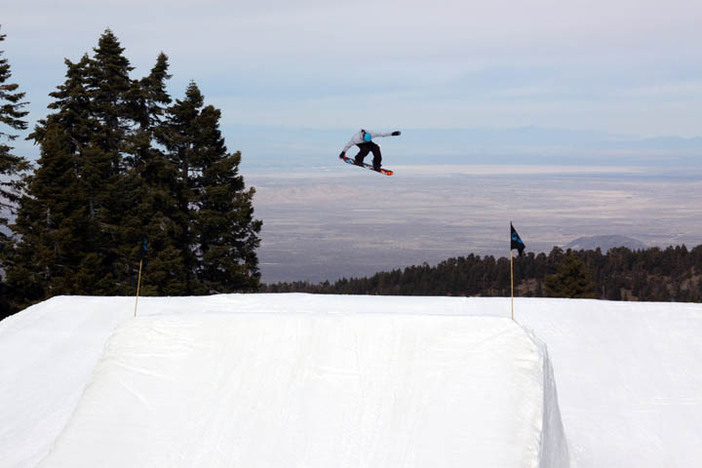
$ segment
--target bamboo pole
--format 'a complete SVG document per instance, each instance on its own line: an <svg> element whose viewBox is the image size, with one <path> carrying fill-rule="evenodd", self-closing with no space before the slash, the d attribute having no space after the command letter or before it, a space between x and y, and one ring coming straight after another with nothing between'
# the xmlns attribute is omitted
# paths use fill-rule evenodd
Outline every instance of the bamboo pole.
<svg viewBox="0 0 702 468"><path fill-rule="evenodd" d="M138 301L140 289L141 276L142 270L143 260L144 259L140 260L138 278L138 282L137 287L135 304L134 313L134 317L136 317Z"/></svg>
<svg viewBox="0 0 702 468"><path fill-rule="evenodd" d="M511 248L510 250L510 259L511 293L511 317L513 321L514 319L514 283L513 262L513 252Z"/></svg>

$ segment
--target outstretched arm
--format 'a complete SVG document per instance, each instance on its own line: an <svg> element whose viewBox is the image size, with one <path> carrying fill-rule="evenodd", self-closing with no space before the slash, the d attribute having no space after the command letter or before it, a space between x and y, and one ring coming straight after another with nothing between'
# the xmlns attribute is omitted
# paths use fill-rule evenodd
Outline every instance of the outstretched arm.
<svg viewBox="0 0 702 468"><path fill-rule="evenodd" d="M397 136L401 135L401 131L392 131L394 132L387 133L383 133L369 132L372 138L381 137Z"/></svg>

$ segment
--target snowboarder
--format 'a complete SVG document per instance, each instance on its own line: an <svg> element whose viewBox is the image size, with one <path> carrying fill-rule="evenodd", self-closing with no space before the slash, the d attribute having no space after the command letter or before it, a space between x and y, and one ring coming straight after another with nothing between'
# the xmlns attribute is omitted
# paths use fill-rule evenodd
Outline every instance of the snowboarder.
<svg viewBox="0 0 702 468"><path fill-rule="evenodd" d="M346 155L346 151L354 145L358 146L359 150L358 154L355 156L354 161L356 165L362 166L364 158L371 152L373 153L373 169L376 171L380 171L382 159L380 148L377 144L372 141L373 138L393 136L397 136L401 135L401 131L394 131L390 133L382 133L367 131L363 129L356 133L346 145L339 156L342 160Z"/></svg>

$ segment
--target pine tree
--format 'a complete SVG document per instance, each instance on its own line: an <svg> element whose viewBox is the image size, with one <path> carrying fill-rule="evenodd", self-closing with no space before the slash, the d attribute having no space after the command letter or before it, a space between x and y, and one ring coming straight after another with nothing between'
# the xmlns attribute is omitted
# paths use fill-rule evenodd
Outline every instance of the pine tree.
<svg viewBox="0 0 702 468"><path fill-rule="evenodd" d="M87 244L87 249L91 254L91 263L84 265L83 271L93 282L91 294L114 294L114 286L128 280L129 270L122 267L122 252L120 241L124 218L124 204L132 194L126 191L134 186L126 183L124 179L126 154L135 119L131 95L134 85L129 76L132 68L116 36L108 29L101 36L87 70L88 88L88 97L90 101L92 127L89 150L85 155L86 164L81 175L88 188L90 217L98 223L98 228Z"/></svg>
<svg viewBox="0 0 702 468"><path fill-rule="evenodd" d="M83 151L89 146L91 128L89 102L86 96L86 83L85 72L90 59L86 55L76 64L66 60L67 69L66 82L50 95L56 100L48 106L55 112L39 122L30 137L42 145L37 171L28 179L27 194L21 200L17 218L13 229L22 236L15 248L14 254L15 262L8 270L8 279L16 292L21 293L18 301L24 304L43 299L57 292L66 293L85 293L75 277L85 256L84 246L90 233L97 229L96 223L90 221L86 186L81 177L84 163Z"/></svg>
<svg viewBox="0 0 702 468"><path fill-rule="evenodd" d="M8 281L19 292L14 306L24 305L58 294L133 294L136 283L138 249L146 236L150 247L142 285L142 293L174 295L256 290L260 280L256 251L261 222L253 218L253 188L246 189L243 177L238 172L241 153L228 154L219 127L220 111L205 103L194 82L189 86L184 99L172 105L165 86L169 77L167 56L161 53L149 75L138 81L128 77L132 69L116 36L106 29L93 53L74 63L66 59L66 81L51 94L50 114L38 123L30 137L41 146L37 171L28 179L26 195L21 198L14 228L19 236L11 251L13 261L8 270Z"/></svg>
<svg viewBox="0 0 702 468"><path fill-rule="evenodd" d="M10 64L6 58L2 57L4 52L0 49L0 265L6 269L12 262L12 239L7 236L5 229L8 225L7 215L14 212L20 197L22 184L25 173L29 168L29 164L25 158L13 154L14 149L9 143L15 140L18 135L11 132L26 130L28 125L25 119L29 112L22 110L28 103L23 100L26 93L19 91L19 84L7 82L12 77ZM7 286L0 281L0 320L10 313L10 304L7 298L9 292ZM6 35L0 33L0 42L5 41ZM9 127L9 134L4 130Z"/></svg>
<svg viewBox="0 0 702 468"><path fill-rule="evenodd" d="M186 276L184 253L179 247L177 240L182 238L188 222L187 213L181 210L177 200L181 191L176 168L154 144L158 133L162 131L163 120L171 100L166 90L166 82L169 78L167 56L161 52L149 75L133 85L130 102L138 126L130 138L126 158L128 169L122 181L125 187L120 191L128 195L123 200L123 219L120 231L120 254L117 261L123 278L116 291L123 294L133 294L137 274L136 267L137 251L144 235L148 240L150 246L142 279L141 293L145 295L159 294L170 295L184 294L186 290Z"/></svg>
<svg viewBox="0 0 702 468"><path fill-rule="evenodd" d="M108 29L100 38L93 59L86 55L77 63L66 60L67 70L66 81L50 94L54 100L48 107L54 112L40 121L30 137L41 147L39 167L28 182L27 195L22 198L15 227L21 238L14 252L17 261L8 271L8 278L23 295L20 301L24 303L40 300L55 294L114 294L114 286L120 280L117 262L123 202L127 197L122 179L123 155L134 119L130 112L129 93L132 87L128 74L131 69L115 36Z"/></svg>
<svg viewBox="0 0 702 468"><path fill-rule="evenodd" d="M586 266L572 251L568 250L560 259L556 274L547 276L544 285L544 292L547 297L576 298L597 298L596 287Z"/></svg>
<svg viewBox="0 0 702 468"><path fill-rule="evenodd" d="M169 119L166 132L162 136L162 142L168 149L171 161L177 166L183 190L180 202L189 217L188 230L184 233L182 250L186 253L186 265L188 269L188 291L193 294L215 292L251 291L259 289L260 279L256 249L260 243L259 234L262 222L254 219L252 202L255 191L252 187L246 190L244 179L237 171L242 157L240 153L228 153L219 128L220 111L211 106L204 106L204 99L196 83L189 83L184 100L178 100L169 110Z"/></svg>
<svg viewBox="0 0 702 468"><path fill-rule="evenodd" d="M88 68L88 96L91 102L91 109L95 127L92 132L93 144L104 154L97 162L99 172L96 176L109 176L119 172L122 168L122 158L128 132L133 123L134 118L130 110L132 106L132 101L130 93L133 89L133 83L128 74L133 70L128 59L123 55L124 49L112 31L107 29L100 38L93 57Z"/></svg>
<svg viewBox="0 0 702 468"><path fill-rule="evenodd" d="M3 216L6 210L13 209L19 198L19 187L17 177L29 168L28 162L22 157L11 154L14 148L3 142L5 139L8 143L15 140L18 135L13 133L6 133L3 128L8 127L13 131L27 130L27 123L25 119L28 112L21 109L29 103L23 101L25 93L19 91L19 84L6 82L11 78L11 68L7 59L2 57L4 52L0 49L0 124L4 127L0 128L0 226L7 226L7 219ZM5 41L6 35L0 33L0 42ZM0 236L4 235L0 231Z"/></svg>

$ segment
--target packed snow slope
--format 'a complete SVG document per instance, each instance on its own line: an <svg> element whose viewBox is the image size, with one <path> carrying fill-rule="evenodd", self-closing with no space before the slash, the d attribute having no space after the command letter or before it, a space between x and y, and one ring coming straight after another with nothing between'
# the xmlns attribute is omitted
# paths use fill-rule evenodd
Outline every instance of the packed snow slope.
<svg viewBox="0 0 702 468"><path fill-rule="evenodd" d="M498 467L565 466L567 451L547 358L542 347L519 326L505 318L425 315L349 315L289 312L282 314L220 314L137 318L121 326L114 332L70 421L41 466L161 467L284 467L461 467L467 465Z"/></svg>
<svg viewBox="0 0 702 468"><path fill-rule="evenodd" d="M443 443L433 466L442 466L442 458L463 449L452 445L457 439L436 440L436 434L421 426L425 421L461 424L451 419L452 405L474 405L473 397L516 405L509 393L518 389L527 397L539 389L527 370L550 357L557 386L560 411L574 467L698 467L702 453L702 304L634 303L579 300L515 299L515 320L547 345L548 355L536 339L508 325L493 340L510 339L502 347L484 342L478 368L487 373L488 358L502 359L483 381L449 370L457 364L456 350L444 349L454 332L437 327L437 347L420 347L417 341L429 337L418 332L413 346L409 330L381 336L374 354L387 351L384 358L353 352L357 345L341 344L353 334L355 318L383 321L388 328L394 317L420 321L430 315L447 316L509 316L509 299L291 295L219 295L202 298L140 298L138 320L133 320L133 298L59 297L32 307L0 323L0 467L31 467L77 453L69 449L87 428L100 426L108 432L124 405L126 418L132 417L135 406L176 424L185 417L180 407L167 408L172 402L200 402L200 406L186 410L197 420L197 410L212 410L212 399L196 396L198 378L214 373L221 382L234 377L214 359L201 365L186 388L151 383L190 376L193 367L174 365L177 354L217 355L211 337L221 332L206 323L224 319L221 334L237 339L220 345L229 357L238 340L256 340L233 328L240 316L306 322L330 319L348 323L326 337L321 328L309 335L315 342L295 345L289 335L277 345L294 352L286 361L265 355L257 363L244 359L239 364L254 373L261 395L272 406L258 409L276 423L275 434L286 437L282 421L310 429L320 438L324 424L348 428L354 424L363 429L343 447L336 432L325 436L336 441L339 456L361 456L350 446L361 447L374 437L390 453L419 459L421 451L402 453L403 441L366 433L373 417L387 425L418 421L416 426L403 425L403 437L422 436L423 447ZM432 385L425 381L421 392L379 396L359 414L356 391L372 392L396 378L417 386L420 374L432 368L435 376L446 375L448 388L441 395L450 405L428 398ZM404 357L400 350L425 350L424 361L416 353L414 371L403 374L397 367L393 378L380 375L392 364L393 350ZM334 379L342 402L330 402L320 381ZM364 363L381 379L361 381L356 363ZM526 441L510 427L495 444ZM291 385L283 395L273 391L268 384L284 377ZM330 357L311 351L317 346L329 346L337 337L339 346ZM548 423L556 419L543 404L542 432L555 434ZM528 412L509 414L512 422L540 421ZM495 409L487 402L467 418L486 417ZM505 351L519 352L517 375L506 375L514 364ZM325 457L320 449L304 445L296 453ZM527 453L517 466L529 466L536 448L528 443ZM505 320L494 322L478 319L475 326L500 329ZM145 427L129 427L141 434L153 434L152 445L166 444ZM542 441L539 455L564 453ZM549 398L548 369L542 370L543 397ZM215 453L224 453L234 441L208 446ZM252 416L256 402L249 394L254 408L238 408L240 418ZM217 437L193 433L197 439L213 445ZM349 466L362 466L374 459L348 459ZM429 356L447 358L445 364L430 365ZM392 413L402 403L412 407L409 413ZM463 466L480 466L480 459L468 457ZM274 446L285 447L282 440L259 449L263 454ZM274 337L263 334L260 343L276 344ZM505 421L480 423L492 430ZM234 411L233 402L224 401L224 411ZM248 430L261 431L252 418ZM212 392L228 385L203 386ZM159 427L170 435L179 428ZM319 410L324 404L330 408L328 416ZM307 371L295 374L297 362ZM471 333L457 325L456 334ZM212 424L238 424L222 419ZM108 382L130 383L121 388ZM275 369L273 374L263 372L266 366ZM502 389L494 388L495 381L504 384ZM163 330L179 330L173 336ZM291 409L281 417L282 407ZM300 438L298 445L312 441ZM165 401L154 401L155 393ZM102 404L109 399L114 407Z"/></svg>

